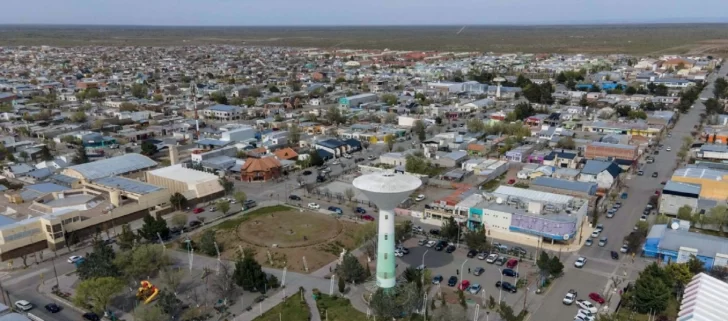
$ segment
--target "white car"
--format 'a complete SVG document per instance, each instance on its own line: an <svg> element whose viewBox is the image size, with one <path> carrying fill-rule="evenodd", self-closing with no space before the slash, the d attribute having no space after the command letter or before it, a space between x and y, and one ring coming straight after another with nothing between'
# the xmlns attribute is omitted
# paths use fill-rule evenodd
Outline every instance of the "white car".
<svg viewBox="0 0 728 321"><path fill-rule="evenodd" d="M597 313L597 309L590 301L584 300L576 300L576 303L579 308L582 309L586 310L593 314Z"/></svg>
<svg viewBox="0 0 728 321"><path fill-rule="evenodd" d="M582 268L586 263L587 259L584 257L580 257L575 261L574 266L578 268Z"/></svg>
<svg viewBox="0 0 728 321"><path fill-rule="evenodd" d="M413 226L412 229L413 232L418 233L423 233L424 231L424 229L420 226Z"/></svg>
<svg viewBox="0 0 728 321"><path fill-rule="evenodd" d="M487 252L482 252L478 254L477 258L480 260L484 260L489 256Z"/></svg>
<svg viewBox="0 0 728 321"><path fill-rule="evenodd" d="M667 152L671 151L671 147L667 146L669 147L666 147L666 151L669 151Z"/></svg>
<svg viewBox="0 0 728 321"><path fill-rule="evenodd" d="M421 194L419 194L416 198L415 200L419 202L420 201L425 200L426 196L425 198L425 195Z"/></svg>
<svg viewBox="0 0 728 321"><path fill-rule="evenodd" d="M596 230L592 232L591 235L592 238L595 238L599 236L600 232L599 230Z"/></svg>
<svg viewBox="0 0 728 321"><path fill-rule="evenodd" d="M349 159L353 158L352 157L352 155L348 154L346 154L345 153L344 158Z"/></svg>
<svg viewBox="0 0 728 321"><path fill-rule="evenodd" d="M430 248L434 246L437 242L433 240L430 241L429 240L425 246L427 247L431 247Z"/></svg>
<svg viewBox="0 0 728 321"><path fill-rule="evenodd" d="M67 261L68 263L73 264L77 263L78 261L83 260L83 257L81 256L77 256L73 255L75 256L70 256Z"/></svg>
<svg viewBox="0 0 728 321"><path fill-rule="evenodd" d="M641 215L639 220L643 222L647 220L647 216L645 215Z"/></svg>
<svg viewBox="0 0 728 321"><path fill-rule="evenodd" d="M585 310L579 310L576 315L575 318L575 320L589 321L594 321L596 317L589 315L583 312L589 312Z"/></svg>
<svg viewBox="0 0 728 321"><path fill-rule="evenodd" d="M563 304L570 305L576 300L576 293L572 292L574 291L569 291L562 300Z"/></svg>
<svg viewBox="0 0 728 321"><path fill-rule="evenodd" d="M14 303L16 308L17 308L22 311L28 311L32 309L33 309L34 305L29 302L25 300L19 300Z"/></svg>
<svg viewBox="0 0 728 321"><path fill-rule="evenodd" d="M486 262L489 263L493 263L498 259L498 255L496 254L491 254L487 257Z"/></svg>
<svg viewBox="0 0 728 321"><path fill-rule="evenodd" d="M319 209L320 207L320 205L316 203L308 203L308 205L307 205L309 209Z"/></svg>
<svg viewBox="0 0 728 321"><path fill-rule="evenodd" d="M627 244L625 244L620 248L620 252L622 253L626 253L628 252L628 248Z"/></svg>
<svg viewBox="0 0 728 321"><path fill-rule="evenodd" d="M334 165L338 165L341 163L337 160L334 161L330 164Z"/></svg>
<svg viewBox="0 0 728 321"><path fill-rule="evenodd" d="M394 255L397 257L403 257L404 255L404 253L403 252L399 250L395 250Z"/></svg>

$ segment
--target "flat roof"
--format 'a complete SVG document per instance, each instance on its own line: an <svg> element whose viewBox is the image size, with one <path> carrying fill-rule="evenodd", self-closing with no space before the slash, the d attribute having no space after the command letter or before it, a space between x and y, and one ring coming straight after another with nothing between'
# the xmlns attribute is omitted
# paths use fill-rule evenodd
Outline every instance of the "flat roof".
<svg viewBox="0 0 728 321"><path fill-rule="evenodd" d="M552 193L537 191L509 186L500 186L491 194L507 196L512 196L522 198L539 202L545 202L561 204L566 204L574 199L574 197L570 196Z"/></svg>
<svg viewBox="0 0 728 321"><path fill-rule="evenodd" d="M72 166L68 168L77 171L87 179L90 180L95 180L104 177L120 175L131 172L153 167L158 163L143 155L134 153L130 153L114 157L93 162Z"/></svg>
<svg viewBox="0 0 728 321"><path fill-rule="evenodd" d="M127 192L138 194L146 194L161 190L163 188L136 180L120 177L114 176L110 176L93 181L93 183L103 186L118 189Z"/></svg>
<svg viewBox="0 0 728 321"><path fill-rule="evenodd" d="M174 165L149 171L149 173L153 175L187 183L190 184L196 184L211 181L218 181L218 176L212 174L183 167L180 163L176 165Z"/></svg>

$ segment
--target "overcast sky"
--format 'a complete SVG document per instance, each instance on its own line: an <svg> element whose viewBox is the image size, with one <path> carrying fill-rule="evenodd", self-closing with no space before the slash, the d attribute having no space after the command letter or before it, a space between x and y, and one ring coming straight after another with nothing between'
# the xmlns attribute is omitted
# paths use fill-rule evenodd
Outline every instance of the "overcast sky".
<svg viewBox="0 0 728 321"><path fill-rule="evenodd" d="M426 0L60 0L7 1L0 6L2 13L0 24L64 24L233 26L320 25L411 25L542 24L671 22L728 22L728 0L667 1L663 0Z"/></svg>

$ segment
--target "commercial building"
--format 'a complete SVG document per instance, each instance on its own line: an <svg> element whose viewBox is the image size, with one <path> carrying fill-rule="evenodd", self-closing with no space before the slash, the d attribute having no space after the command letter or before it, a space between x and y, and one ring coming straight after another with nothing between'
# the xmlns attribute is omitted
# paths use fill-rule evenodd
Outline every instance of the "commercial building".
<svg viewBox="0 0 728 321"><path fill-rule="evenodd" d="M249 157L245 161L241 169L241 180L247 182L261 181L262 182L273 180L281 177L282 173L282 166L280 161L274 157L264 157L258 158Z"/></svg>
<svg viewBox="0 0 728 321"><path fill-rule="evenodd" d="M674 181L671 180L666 182L659 199L659 212L662 214L676 216L680 208L684 206L688 206L695 211L700 207L699 205L701 189L701 185Z"/></svg>
<svg viewBox="0 0 728 321"><path fill-rule="evenodd" d="M140 154L130 153L114 157L93 162L71 166L63 170L61 174L81 180L94 180L100 178L111 176L130 176L139 177L143 176L143 171L157 166L157 163L149 158Z"/></svg>
<svg viewBox="0 0 728 321"><path fill-rule="evenodd" d="M543 239L564 242L571 242L580 230L587 213L589 205L587 200L576 197L507 186L501 186L493 192L481 194L477 193L467 197L455 206L457 212L467 215L465 224L468 228L473 229L483 226L487 234L495 238L510 239L516 234L521 238L536 240Z"/></svg>
<svg viewBox="0 0 728 321"><path fill-rule="evenodd" d="M638 146L619 144L614 144L598 142L593 142L586 145L584 157L588 159L611 159L634 160L639 156L639 151Z"/></svg>
<svg viewBox="0 0 728 321"><path fill-rule="evenodd" d="M728 160L728 145L708 144L703 144L695 155L699 158L710 160L718 160L716 161ZM721 141L713 137L714 141Z"/></svg>
<svg viewBox="0 0 728 321"><path fill-rule="evenodd" d="M684 263L689 261L690 257L694 256L704 263L704 267L709 270L714 266L728 266L728 239L721 237L692 232L689 232L690 222L675 219L668 224L659 224L653 225L642 248L643 252L646 257L658 258L662 262L666 264L671 263Z"/></svg>
<svg viewBox="0 0 728 321"><path fill-rule="evenodd" d="M165 188L122 177L106 176L93 181L81 180L81 188L50 192L38 197L33 201L16 206L9 206L0 217L0 259L5 261L45 249L60 249L68 242L74 243L96 234L100 230L109 230L126 223L142 218L147 215L160 215L171 211L169 191Z"/></svg>
<svg viewBox="0 0 728 321"><path fill-rule="evenodd" d="M214 105L206 109L202 110L202 115L207 119L214 119L227 121L240 119L243 114L243 108L236 106L217 104L219 105Z"/></svg>
<svg viewBox="0 0 728 321"><path fill-rule="evenodd" d="M542 176L536 178L530 182L530 189L544 192L567 195L586 199L590 199L591 197L595 196L598 188L597 184L593 182L582 182L572 181Z"/></svg>
<svg viewBox="0 0 728 321"><path fill-rule="evenodd" d="M373 93L364 93L362 94L345 97L340 98L339 101L340 108L356 108L363 104L367 103L376 102L378 101L378 96Z"/></svg>
<svg viewBox="0 0 728 321"><path fill-rule="evenodd" d="M700 185L700 198L722 201L728 199L728 171L708 168L701 168L690 164L689 166L681 168L675 171L671 179L672 181Z"/></svg>
<svg viewBox="0 0 728 321"><path fill-rule="evenodd" d="M224 190L219 181L219 177L212 174L184 167L180 164L153 170L146 172L146 181L151 184L158 186L164 187L169 190L170 194L179 193L183 195L189 202L200 202L214 199L224 194Z"/></svg>

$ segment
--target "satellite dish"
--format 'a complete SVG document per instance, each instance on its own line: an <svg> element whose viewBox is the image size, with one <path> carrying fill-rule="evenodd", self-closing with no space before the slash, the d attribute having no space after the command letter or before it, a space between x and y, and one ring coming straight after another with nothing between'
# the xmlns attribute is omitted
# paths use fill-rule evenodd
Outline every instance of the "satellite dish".
<svg viewBox="0 0 728 321"><path fill-rule="evenodd" d="M670 227L674 230L678 230L679 228L679 222L675 221L671 223Z"/></svg>
<svg viewBox="0 0 728 321"><path fill-rule="evenodd" d="M501 204L503 203L503 199L501 197L497 197L499 198L496 198L496 202L497 204Z"/></svg>
<svg viewBox="0 0 728 321"><path fill-rule="evenodd" d="M570 239L570 235L568 234L564 234L563 239L568 241Z"/></svg>

